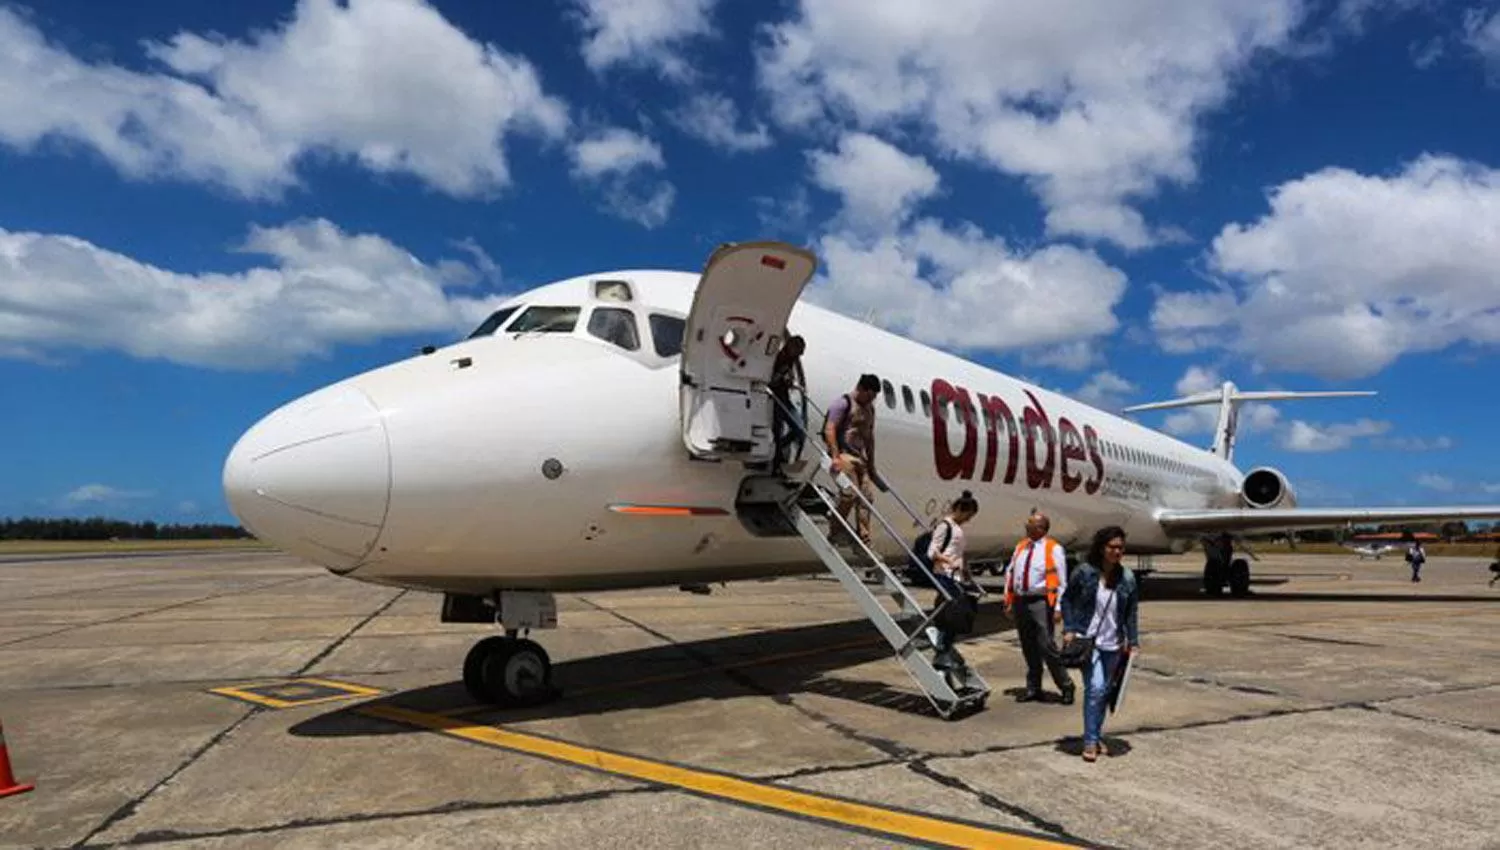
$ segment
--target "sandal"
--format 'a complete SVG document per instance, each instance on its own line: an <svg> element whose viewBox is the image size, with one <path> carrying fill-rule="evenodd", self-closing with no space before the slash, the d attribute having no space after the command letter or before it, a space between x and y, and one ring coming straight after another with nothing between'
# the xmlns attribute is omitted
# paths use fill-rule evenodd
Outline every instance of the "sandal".
<svg viewBox="0 0 1500 850"><path fill-rule="evenodd" d="M1094 762L1097 757L1097 746L1092 744L1088 745L1085 745L1082 754L1083 759L1088 762Z"/></svg>
<svg viewBox="0 0 1500 850"><path fill-rule="evenodd" d="M1098 755L1107 757L1111 754L1106 744L1101 740L1097 746Z"/></svg>

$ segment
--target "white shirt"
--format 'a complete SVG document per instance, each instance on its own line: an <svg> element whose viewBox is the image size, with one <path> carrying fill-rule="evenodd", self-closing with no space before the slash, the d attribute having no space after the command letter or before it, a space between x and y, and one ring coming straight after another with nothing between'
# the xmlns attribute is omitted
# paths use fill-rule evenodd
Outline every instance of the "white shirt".
<svg viewBox="0 0 1500 850"><path fill-rule="evenodd" d="M1107 588L1101 578L1096 591L1095 611L1085 636L1095 638L1095 646L1101 650L1114 651L1120 649L1121 644L1118 617L1118 585L1114 588Z"/></svg>
<svg viewBox="0 0 1500 850"><path fill-rule="evenodd" d="M1045 595L1046 543L1048 537L1033 541L1029 541L1014 555L1007 572L1007 584L1014 594L1021 597L1023 587L1029 588L1027 595ZM1054 542L1058 585L1054 609L1060 611L1063 591L1067 587L1068 571L1066 553L1062 546Z"/></svg>
<svg viewBox="0 0 1500 850"><path fill-rule="evenodd" d="M964 564L965 552L965 537L961 526L951 519L944 519L934 529L927 553L936 573L957 579ZM938 563L936 556L940 552L945 557L952 560L952 567L946 567ZM945 544L939 549L939 542Z"/></svg>

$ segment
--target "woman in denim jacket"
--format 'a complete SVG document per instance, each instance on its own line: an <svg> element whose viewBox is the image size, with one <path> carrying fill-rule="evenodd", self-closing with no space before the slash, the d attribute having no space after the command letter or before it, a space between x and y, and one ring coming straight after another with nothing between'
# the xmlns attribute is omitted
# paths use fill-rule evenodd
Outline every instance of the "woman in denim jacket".
<svg viewBox="0 0 1500 850"><path fill-rule="evenodd" d="M1064 646L1080 636L1095 638L1095 650L1085 671L1083 708L1084 726L1083 759L1093 762L1099 754L1109 755L1101 737L1108 685L1123 657L1139 653L1138 618L1139 590L1135 575L1122 564L1125 545L1125 531L1117 526L1109 526L1097 532L1084 564L1071 571L1061 602L1064 621Z"/></svg>

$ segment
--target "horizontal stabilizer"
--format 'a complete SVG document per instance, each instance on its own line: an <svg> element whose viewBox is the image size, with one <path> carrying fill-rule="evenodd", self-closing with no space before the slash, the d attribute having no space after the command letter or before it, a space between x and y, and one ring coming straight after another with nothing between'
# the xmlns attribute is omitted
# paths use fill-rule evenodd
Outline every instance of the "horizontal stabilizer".
<svg viewBox="0 0 1500 850"><path fill-rule="evenodd" d="M1310 391L1306 392L1276 391L1242 391L1234 390L1229 397L1229 401L1236 403L1250 401L1276 401L1315 398L1354 397L1375 396L1376 391ZM1165 401L1142 404L1123 408L1123 412L1132 412L1178 408L1223 403L1224 395L1217 390Z"/></svg>
<svg viewBox="0 0 1500 850"><path fill-rule="evenodd" d="M1268 401L1365 396L1375 396L1375 391L1240 391L1232 382L1224 381L1218 389L1166 401L1148 403L1122 408L1127 413L1198 406L1214 404L1219 406L1214 439L1210 452L1227 461L1232 461L1234 444L1237 430L1238 406L1247 401Z"/></svg>
<svg viewBox="0 0 1500 850"><path fill-rule="evenodd" d="M1155 515L1163 530L1173 535L1202 534L1217 532L1267 532L1338 527L1353 524L1434 522L1468 520L1500 520L1500 505L1483 506L1334 508L1162 510Z"/></svg>

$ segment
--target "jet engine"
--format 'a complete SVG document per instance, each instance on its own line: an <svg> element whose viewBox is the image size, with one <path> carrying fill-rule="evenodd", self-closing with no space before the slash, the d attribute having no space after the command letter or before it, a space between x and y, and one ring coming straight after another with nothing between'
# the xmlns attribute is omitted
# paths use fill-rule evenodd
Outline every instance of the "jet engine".
<svg viewBox="0 0 1500 850"><path fill-rule="evenodd" d="M1294 508L1297 503L1294 491L1285 476L1278 470L1268 467L1259 467L1248 473L1242 483L1240 496L1245 506L1256 509L1281 508Z"/></svg>

